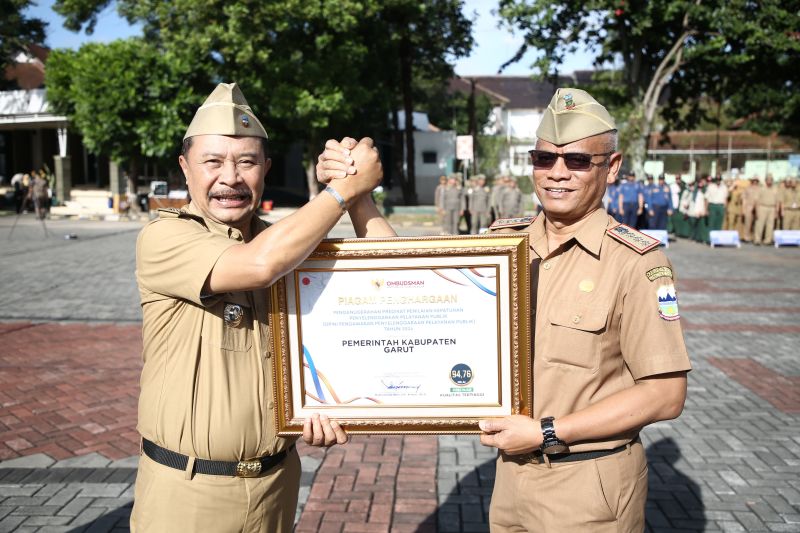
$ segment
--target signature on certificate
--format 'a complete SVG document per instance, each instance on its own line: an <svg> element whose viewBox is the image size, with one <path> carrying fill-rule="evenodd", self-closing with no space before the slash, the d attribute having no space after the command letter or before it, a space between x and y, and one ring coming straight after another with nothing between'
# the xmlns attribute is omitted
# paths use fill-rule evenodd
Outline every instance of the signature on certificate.
<svg viewBox="0 0 800 533"><path fill-rule="evenodd" d="M412 391L418 394L421 385L415 385L407 384L403 381L395 382L391 381L381 380L381 382L387 390L398 391Z"/></svg>

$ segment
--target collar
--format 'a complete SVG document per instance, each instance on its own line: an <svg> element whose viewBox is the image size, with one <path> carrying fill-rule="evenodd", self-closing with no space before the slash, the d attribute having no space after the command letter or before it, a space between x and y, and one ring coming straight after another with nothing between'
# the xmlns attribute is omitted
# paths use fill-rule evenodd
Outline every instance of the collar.
<svg viewBox="0 0 800 533"><path fill-rule="evenodd" d="M599 256L605 233L612 219L604 208L598 208L584 221L579 229L567 242L574 240L583 248L595 256ZM538 256L543 258L548 256L547 239L545 229L546 214L537 217L531 225L526 229L531 235L531 247Z"/></svg>
<svg viewBox="0 0 800 533"><path fill-rule="evenodd" d="M219 234L231 239L243 242L243 236L241 231L236 228L227 225L216 221L203 215L192 201L188 205L183 207L182 211L202 220L206 227L213 233ZM265 228L265 224L255 214L251 216L250 225L250 233L253 238Z"/></svg>

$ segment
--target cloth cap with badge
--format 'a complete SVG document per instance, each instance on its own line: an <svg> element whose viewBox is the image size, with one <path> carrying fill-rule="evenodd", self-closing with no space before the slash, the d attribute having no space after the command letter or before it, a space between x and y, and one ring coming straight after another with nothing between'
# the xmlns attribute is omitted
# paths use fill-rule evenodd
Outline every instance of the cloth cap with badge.
<svg viewBox="0 0 800 533"><path fill-rule="evenodd" d="M199 135L219 135L242 136L268 138L266 131L249 106L241 90L236 83L219 83L197 111L185 134L184 139Z"/></svg>
<svg viewBox="0 0 800 533"><path fill-rule="evenodd" d="M550 101L536 132L538 138L558 146L565 145L592 136L611 131L616 129L615 121L604 107L585 91L571 88L558 88Z"/></svg>

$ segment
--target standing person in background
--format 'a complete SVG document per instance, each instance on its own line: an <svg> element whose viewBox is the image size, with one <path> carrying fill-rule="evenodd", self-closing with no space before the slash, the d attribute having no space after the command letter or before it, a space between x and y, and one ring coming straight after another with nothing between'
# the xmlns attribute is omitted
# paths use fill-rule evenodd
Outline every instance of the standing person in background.
<svg viewBox="0 0 800 533"><path fill-rule="evenodd" d="M750 242L753 240L755 211L760 182L757 176L750 179L749 186L744 189L742 193L743 228L743 236L742 240L745 242Z"/></svg>
<svg viewBox="0 0 800 533"><path fill-rule="evenodd" d="M726 182L729 192L728 201L725 208L725 222L722 229L737 231L741 235L742 204L742 189L737 181L730 179Z"/></svg>
<svg viewBox="0 0 800 533"><path fill-rule="evenodd" d="M683 233L678 236L688 238L693 238L694 233L697 223L694 206L694 201L697 189L697 182L693 181L687 185L682 194L680 208L684 216L683 219Z"/></svg>
<svg viewBox="0 0 800 533"><path fill-rule="evenodd" d="M607 210L612 217L619 222L621 222L621 217L619 211L619 181L617 178L613 183L609 184L604 195L604 204Z"/></svg>
<svg viewBox="0 0 800 533"><path fill-rule="evenodd" d="M455 175L451 175L448 179L447 184L442 193L442 207L444 214L443 232L452 235L459 235L459 225L460 219L464 212L466 202L464 192Z"/></svg>
<svg viewBox="0 0 800 533"><path fill-rule="evenodd" d="M709 231L717 231L722 229L725 218L725 207L728 200L729 192L727 185L723 183L720 175L716 175L707 186L706 195L708 206L708 227Z"/></svg>
<svg viewBox="0 0 800 533"><path fill-rule="evenodd" d="M508 178L505 176L499 176L495 178L495 182L491 189L490 205L492 210L492 219L495 220L501 218L500 208L499 205L500 199L504 193Z"/></svg>
<svg viewBox="0 0 800 533"><path fill-rule="evenodd" d="M467 193L469 200L469 208L471 213L470 234L478 234L481 228L488 228L490 222L490 200L491 192L490 188L486 186L486 179L483 174L477 175L475 185L468 190Z"/></svg>
<svg viewBox="0 0 800 533"><path fill-rule="evenodd" d="M49 184L45 177L43 172L35 172L30 186L30 196L34 206L36 217L40 219L44 220L49 212L50 197L49 199Z"/></svg>
<svg viewBox="0 0 800 533"><path fill-rule="evenodd" d="M697 242L705 243L709 243L708 225L708 203L706 197L706 189L707 185L706 176L701 176L693 190L690 201L689 211L691 227L690 237Z"/></svg>
<svg viewBox="0 0 800 533"><path fill-rule="evenodd" d="M499 200L500 218L512 218L521 216L522 212L522 194L518 186L517 181L513 178L508 178L506 186L502 191Z"/></svg>
<svg viewBox="0 0 800 533"><path fill-rule="evenodd" d="M797 179L789 177L784 180L785 185L781 199L781 204L783 216L783 230L796 230L800 229L800 188L797 187Z"/></svg>
<svg viewBox="0 0 800 533"><path fill-rule="evenodd" d="M434 194L434 206L435 206L440 225L444 225L443 193L443 192L447 185L447 177L443 175L439 177L439 183L435 189Z"/></svg>
<svg viewBox="0 0 800 533"><path fill-rule="evenodd" d="M753 242L756 245L765 244L770 246L773 242L773 231L775 226L775 222L780 212L780 201L779 190L774 184L773 176L770 174L766 177L764 185L758 188L757 194L755 198L756 208L756 218Z"/></svg>
<svg viewBox="0 0 800 533"><path fill-rule="evenodd" d="M650 212L649 199L651 194L656 185L653 176L647 173L645 180L642 184L642 192L644 199L643 207L644 206L643 212L637 217L637 228L642 229L652 229L649 225L649 210Z"/></svg>
<svg viewBox="0 0 800 533"><path fill-rule="evenodd" d="M672 198L672 194L669 187L665 182L665 177L663 174L659 176L658 183L650 188L647 202L649 211L648 229L667 230L667 223L668 217L672 215L673 209Z"/></svg>
<svg viewBox="0 0 800 533"><path fill-rule="evenodd" d="M678 236L684 232L682 231L684 220L684 215L680 210L681 196L685 187L685 185L680 175L676 175L674 182L669 185L671 194L671 201L673 208L673 213L669 220L668 231Z"/></svg>
<svg viewBox="0 0 800 533"><path fill-rule="evenodd" d="M638 216L642 214L644 210L644 198L643 189L640 183L636 181L635 173L630 172L625 176L625 180L620 185L618 191L618 208L621 218L621 222L636 229Z"/></svg>

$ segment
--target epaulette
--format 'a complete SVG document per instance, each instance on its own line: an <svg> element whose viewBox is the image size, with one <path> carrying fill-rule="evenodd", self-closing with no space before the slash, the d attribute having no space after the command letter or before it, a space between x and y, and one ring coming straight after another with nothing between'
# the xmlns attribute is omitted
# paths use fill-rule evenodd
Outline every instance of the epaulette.
<svg viewBox="0 0 800 533"><path fill-rule="evenodd" d="M168 207L164 208L158 208L157 211L160 218L176 218L180 217L181 211L177 208Z"/></svg>
<svg viewBox="0 0 800 533"><path fill-rule="evenodd" d="M627 246L640 254L643 254L659 246L661 241L634 229L624 224L619 224L607 229L606 233L619 242Z"/></svg>
<svg viewBox="0 0 800 533"><path fill-rule="evenodd" d="M515 218L499 219L495 221L489 226L489 230L494 230L503 228L518 227L527 227L533 222L536 217L534 216L527 217L519 217Z"/></svg>

